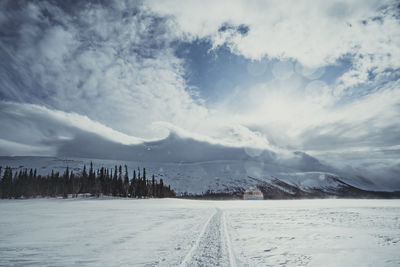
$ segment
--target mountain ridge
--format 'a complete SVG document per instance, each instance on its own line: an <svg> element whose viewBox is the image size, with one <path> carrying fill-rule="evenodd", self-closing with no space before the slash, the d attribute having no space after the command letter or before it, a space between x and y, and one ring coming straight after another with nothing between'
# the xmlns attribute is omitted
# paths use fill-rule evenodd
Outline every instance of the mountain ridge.
<svg viewBox="0 0 400 267"><path fill-rule="evenodd" d="M166 163L135 161L122 161L95 159L77 158L42 157L27 156L25 157L0 157L0 166L9 166L16 170L28 168L36 168L39 174L46 175L53 170L62 173L67 167L76 172L81 172L84 165L89 166L90 162L96 167L114 168L115 165L127 165L130 173L135 169L145 167L147 172L155 175L156 179L161 178L173 188L179 195L186 194L198 195L208 192L232 194L241 192L250 186L259 186L266 198L276 199L330 197L360 197L364 198L400 197L398 190L379 190L374 183L367 183L362 187L353 184L342 177L333 173L318 171L298 172L277 172L269 171L264 164L254 159L246 161L234 160L226 160L190 163Z"/></svg>

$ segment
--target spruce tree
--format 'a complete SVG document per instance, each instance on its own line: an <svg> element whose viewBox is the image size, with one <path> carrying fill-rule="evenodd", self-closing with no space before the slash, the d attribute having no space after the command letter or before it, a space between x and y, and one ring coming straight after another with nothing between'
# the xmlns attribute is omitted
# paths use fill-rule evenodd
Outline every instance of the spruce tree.
<svg viewBox="0 0 400 267"><path fill-rule="evenodd" d="M93 169L93 164L91 160L90 165L89 172L88 183L88 187L87 189L89 193L94 194L95 192L95 173Z"/></svg>
<svg viewBox="0 0 400 267"><path fill-rule="evenodd" d="M117 165L115 165L114 174L114 176L112 180L112 194L113 196L117 196L118 192L117 187L118 186L117 183L118 183L117 178L118 168L117 170Z"/></svg>
<svg viewBox="0 0 400 267"><path fill-rule="evenodd" d="M143 194L146 198L148 196L147 187L146 174L146 170L147 169L143 168L143 177L142 186Z"/></svg>
<svg viewBox="0 0 400 267"><path fill-rule="evenodd" d="M69 168L67 167L63 175L62 184L62 194L63 198L67 198L68 196L68 190L69 174Z"/></svg>
<svg viewBox="0 0 400 267"><path fill-rule="evenodd" d="M131 197L136 197L137 194L136 189L136 172L134 169L133 173L133 177L131 181Z"/></svg>
<svg viewBox="0 0 400 267"><path fill-rule="evenodd" d="M87 193L88 191L88 181L87 177L88 177L86 169L86 165L85 164L82 172L82 184L81 189L82 189L81 193Z"/></svg>
<svg viewBox="0 0 400 267"><path fill-rule="evenodd" d="M163 191L164 188L163 179L160 179L160 192L159 197L163 198L164 196L164 191L163 193L164 189Z"/></svg>
<svg viewBox="0 0 400 267"><path fill-rule="evenodd" d="M124 193L123 191L124 197L125 197L129 195L129 183L128 170L127 165L124 165L125 172L124 177Z"/></svg>
<svg viewBox="0 0 400 267"><path fill-rule="evenodd" d="M51 169L51 174L45 176L37 175L37 171L32 169L20 169L14 172L10 167L1 168L2 179L0 181L0 198L27 198L39 196L46 197L57 197L61 196L66 197L71 194L75 197L80 193L91 193L96 196L102 194L111 194L115 196L129 197L165 197L174 196L174 193L169 186L164 186L162 178L159 185L152 174L151 184L146 178L146 170L143 168L143 176L140 176L140 169L138 169L139 176L137 178L135 169L133 172L133 178L129 182L128 170L125 164L125 173L122 180L122 167L115 166L113 177L112 173L112 169L106 169L103 167L94 171L92 163L89 170L89 175L90 179L95 179L91 186L86 182L86 188L83 188L83 183L88 181L88 177L85 165L82 172L76 175L67 167L65 171L61 174Z"/></svg>

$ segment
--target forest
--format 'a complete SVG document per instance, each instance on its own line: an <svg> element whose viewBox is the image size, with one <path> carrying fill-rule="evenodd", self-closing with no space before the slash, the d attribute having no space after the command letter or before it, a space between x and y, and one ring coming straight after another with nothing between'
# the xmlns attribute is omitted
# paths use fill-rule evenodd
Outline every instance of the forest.
<svg viewBox="0 0 400 267"><path fill-rule="evenodd" d="M151 180L147 179L146 174L146 170L144 167L141 173L139 168L133 171L133 177L130 179L127 166L121 167L116 165L114 169L110 169L102 167L95 170L91 161L88 171L84 165L82 172L75 173L67 167L65 171L61 174L52 170L51 174L45 175L38 175L36 169L22 169L13 171L12 167L5 167L4 172L0 165L0 177L2 177L0 184L0 198L24 198L47 197L61 197L65 198L72 197L76 197L81 194L98 197L102 196L108 196L132 198L154 198L175 197L175 193L169 186L164 184L161 178L158 182L152 174Z"/></svg>

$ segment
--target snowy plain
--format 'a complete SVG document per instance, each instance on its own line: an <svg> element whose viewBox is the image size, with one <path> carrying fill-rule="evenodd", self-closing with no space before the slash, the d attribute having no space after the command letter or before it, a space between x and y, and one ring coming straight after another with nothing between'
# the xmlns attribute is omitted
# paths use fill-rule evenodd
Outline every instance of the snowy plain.
<svg viewBox="0 0 400 267"><path fill-rule="evenodd" d="M0 200L0 266L210 266L400 266L400 200L353 200L335 199L313 200L233 201L207 201L172 199L56 199Z"/></svg>

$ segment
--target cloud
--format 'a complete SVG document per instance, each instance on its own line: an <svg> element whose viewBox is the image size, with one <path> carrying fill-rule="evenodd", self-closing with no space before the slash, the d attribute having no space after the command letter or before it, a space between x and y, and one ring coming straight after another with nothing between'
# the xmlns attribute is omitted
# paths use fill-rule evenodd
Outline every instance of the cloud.
<svg viewBox="0 0 400 267"><path fill-rule="evenodd" d="M8 20L2 21L6 37L1 39L2 56L4 60L0 67L2 72L1 95L3 99L43 105L49 108L76 112L115 129L126 133L144 137L160 137L158 133L152 132L149 126L152 122L162 120L185 127L194 123L186 117L201 119L208 113L200 102L195 100L186 88L181 60L176 58L169 44L174 39L164 19L153 15L136 3L119 1L107 4L89 3L83 6L79 4L71 4L67 9L60 5L55 5L50 2L29 2L16 8L5 9L0 13L7 14Z"/></svg>
<svg viewBox="0 0 400 267"><path fill-rule="evenodd" d="M28 156L33 155L31 156L42 155L53 155L55 154L54 147L44 147L43 145L35 146L22 144L19 142L13 142L8 140L0 139L0 154L2 155L13 156Z"/></svg>
<svg viewBox="0 0 400 267"><path fill-rule="evenodd" d="M239 90L230 96L226 101L215 107L222 114L229 114L237 124L242 125L251 131L261 133L268 141L269 147L277 147L282 150L299 150L320 156L325 153L336 150L345 150L349 152L363 148L363 155L359 154L359 159L374 157L373 154L369 155L368 148L372 151L379 147L390 147L400 144L399 134L400 100L400 84L399 80L386 83L376 91L347 101L334 95L332 87L319 80L310 81L308 85L299 88L294 81L286 81L277 80L267 83L262 83L245 90ZM291 79L296 80L293 76Z"/></svg>
<svg viewBox="0 0 400 267"><path fill-rule="evenodd" d="M399 10L396 1L364 1L360 0L344 1L316 1L306 2L298 1L294 2L276 1L249 1L236 0L227 2L219 1L187 1L183 2L172 0L162 2L150 0L146 2L154 11L163 16L172 16L176 26L183 38L209 38L216 46L227 44L233 52L251 59L260 59L264 57L296 60L306 67L317 67L335 64L344 57L352 57L352 63L351 70L342 77L339 81L345 88L368 82L368 73L373 71L376 75L386 69L396 70L400 68L400 53L398 48L400 44ZM219 31L225 25L246 25L246 34L234 34L232 30Z"/></svg>
<svg viewBox="0 0 400 267"><path fill-rule="evenodd" d="M113 148L126 156L130 153L129 147L175 135L212 146L240 149L249 157L258 157L266 151L285 159L293 156L293 151L303 151L308 154L297 154L292 165L316 166L320 163L307 156L314 156L355 173L369 169L363 165L371 159L371 172L378 174L380 167L388 178L399 163L396 159L399 141L400 44L399 9L394 1L379 1L371 0L294 2L270 1L157 1L92 1L86 2L40 1L4 1L0 3L0 121L3 127L0 133L0 154L39 154L54 155L63 151L68 155L82 151L83 144L92 138L104 146L95 149L90 156L105 156ZM209 52L201 71L202 86L209 86L212 77L225 76L208 88L200 88L188 83L192 68L203 55L201 51L195 51L193 58L185 58L182 44ZM218 90L212 102L202 98L204 91ZM220 56L230 62L213 65ZM346 160L351 160L352 166L346 166Z"/></svg>
<svg viewBox="0 0 400 267"><path fill-rule="evenodd" d="M342 2L334 1L319 1L306 5L300 2L293 4L269 1L252 2L232 1L228 6L219 2L199 3L192 1L179 2L173 1L135 3L127 2L94 3L63 5L46 2L6 5L2 10L3 37L0 42L2 50L1 79L1 99L41 105L51 109L77 113L125 134L146 138L164 137L166 132L153 126L159 122L210 138L219 139L223 143L255 144L272 149L271 145L308 149L297 138L308 129L321 127L338 122L343 115L339 110L345 88L366 80L371 70L382 76L382 69L397 68L398 27L394 27L398 21L391 2L363 1ZM272 63L271 70L276 80L224 96L223 101L210 107L185 83L183 59L176 57L173 43L177 40L190 40L195 38L208 38L214 46L227 45L233 52L252 59L267 57L283 59ZM303 84L305 78L312 79L319 78L324 69L313 67L333 64L346 55L352 58L351 69L333 84L327 84L320 79ZM270 125L261 131L249 129L261 129L265 125ZM292 137L286 141L279 136Z"/></svg>
<svg viewBox="0 0 400 267"><path fill-rule="evenodd" d="M364 151L348 150L331 153L324 148L319 156L323 161L303 152L273 151L254 143L253 135L257 132L244 127L230 129L240 141L233 143L192 133L164 123L153 125L171 131L167 137L157 140L143 140L121 133L81 115L48 109L38 105L17 103L0 101L0 125L9 131L0 131L0 151L1 155L15 156L38 155L65 157L80 157L147 162L205 162L233 161L240 166L244 166L248 174L254 176L279 174L283 171L288 172L312 172L319 171L335 173L353 182L358 181L361 175L374 181L379 185L374 188L398 188L399 183L396 174L399 164L398 156L400 152L399 146L383 147L372 152L370 147ZM365 152L370 156L368 161L358 159L365 156ZM336 145L333 141L329 139L329 143ZM245 144L254 145L253 147L244 146Z"/></svg>
<svg viewBox="0 0 400 267"><path fill-rule="evenodd" d="M176 162L183 161L187 162L196 161L244 159L255 156L250 154L248 149L243 149L243 145L248 144L248 140L253 140L243 128L236 130L236 137L245 137L249 139L235 143L209 137L187 131L165 122L154 123L153 128L158 128L167 132L168 136L158 139L142 139L124 134L79 114L50 109L38 105L22 103L0 101L0 123L7 131L0 131L0 143L2 155L29 155L36 154L58 156L100 158L145 161ZM258 156L265 152L265 148L257 146L260 152Z"/></svg>
<svg viewBox="0 0 400 267"><path fill-rule="evenodd" d="M243 145L255 140L247 128L234 129L238 138L248 137L240 143L221 143L221 139L217 140L188 132L166 123L159 123L154 127L162 127L169 130L169 136L156 140L150 140L140 139L121 133L81 115L50 109L36 105L0 101L0 124L12 130L0 132L1 154L10 156L37 154L67 157L80 157L123 160L151 162L196 162L221 161L219 160L246 162L253 165L258 165L262 162L270 165L269 170L275 172L282 168L289 168L301 171L332 171L333 169L326 165L322 164L316 159L302 152L291 153L284 156L269 150L257 144L252 147L243 147Z"/></svg>
<svg viewBox="0 0 400 267"><path fill-rule="evenodd" d="M12 147L12 144L20 144L18 151L23 152L23 148L26 147L28 153L33 148L42 146L44 151L48 151L53 156L58 143L73 139L77 133L82 132L97 134L108 140L122 144L127 145L142 143L145 139L136 138L117 131L98 122L92 120L85 116L80 115L76 113L69 113L57 110L49 109L45 107L32 104L9 102L0 101L0 124L7 130L1 131L0 138L7 147ZM10 152L14 154L24 155L18 152Z"/></svg>
<svg viewBox="0 0 400 267"><path fill-rule="evenodd" d="M7 131L0 131L0 137L9 148L14 144L20 144L22 148L17 150L21 152L24 145L30 151L27 147L46 147L47 151L52 151L51 156L60 143L64 143L67 140L74 140L77 135L87 134L92 135L96 135L105 140L122 145L131 145L154 141L160 139L140 138L120 132L91 119L86 116L78 114L74 112L66 112L47 108L43 106L32 104L11 102L7 101L0 101L0 123ZM161 140L171 135L176 135L184 139L194 139L201 142L229 147L241 148L245 146L256 147L262 150L270 148L268 143L264 137L259 133L251 131L245 127L238 125L223 125L219 128L214 126L214 134L216 130L221 131L214 137L186 130L164 121L159 121L153 123L149 126L152 130L162 134ZM99 149L109 153L110 151L99 146ZM208 125L206 129L212 129L213 127ZM14 152L20 155L24 153ZM226 138L222 138L223 134Z"/></svg>

